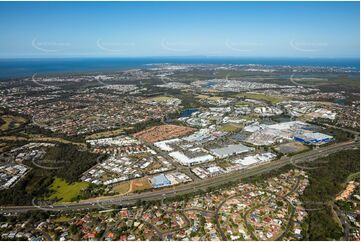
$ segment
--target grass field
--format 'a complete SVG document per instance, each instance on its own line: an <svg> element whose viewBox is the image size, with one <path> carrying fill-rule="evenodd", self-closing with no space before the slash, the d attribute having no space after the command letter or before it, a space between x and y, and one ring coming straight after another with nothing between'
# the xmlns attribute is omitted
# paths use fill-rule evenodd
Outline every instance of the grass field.
<svg viewBox="0 0 361 242"><path fill-rule="evenodd" d="M156 97L151 98L152 101L157 102L163 102L168 101L176 98L172 97L166 96L158 96Z"/></svg>
<svg viewBox="0 0 361 242"><path fill-rule="evenodd" d="M242 129L243 126L239 124L227 124L223 125L220 129L221 131L228 132L236 132Z"/></svg>
<svg viewBox="0 0 361 242"><path fill-rule="evenodd" d="M217 101L222 99L224 97L217 96L213 96L201 95L197 95L196 98L204 100L210 100Z"/></svg>
<svg viewBox="0 0 361 242"><path fill-rule="evenodd" d="M260 117L256 114L254 113L250 113L252 114L249 114L241 117L244 119L249 121L252 120L256 120L254 119L258 120L259 118Z"/></svg>
<svg viewBox="0 0 361 242"><path fill-rule="evenodd" d="M237 95L238 97L242 97L248 99L252 99L269 102L273 104L286 100L286 98L275 96L271 96L259 93L242 93Z"/></svg>
<svg viewBox="0 0 361 242"><path fill-rule="evenodd" d="M81 192L81 190L86 189L89 185L89 183L85 182L77 182L70 184L65 181L64 180L59 178L55 178L54 182L50 185L50 189L54 192L50 195L49 199L56 199L60 202L70 202L78 196Z"/></svg>
<svg viewBox="0 0 361 242"><path fill-rule="evenodd" d="M56 222L62 223L66 223L70 221L71 219L72 221L72 217L68 217L64 215L61 216L53 220Z"/></svg>
<svg viewBox="0 0 361 242"><path fill-rule="evenodd" d="M0 131L5 131L10 129L14 129L19 127L27 121L26 119L20 116L6 115L4 115L0 117L3 121L3 123L0 127Z"/></svg>
<svg viewBox="0 0 361 242"><path fill-rule="evenodd" d="M239 106L237 107L244 106L248 106L252 103L244 101L240 101L236 103L235 106Z"/></svg>
<svg viewBox="0 0 361 242"><path fill-rule="evenodd" d="M109 131L105 131L96 133L89 135L86 136L85 139L95 139L111 137L116 136L123 134L126 129L127 128L119 128L121 129L117 129ZM131 129L130 127L129 129Z"/></svg>
<svg viewBox="0 0 361 242"><path fill-rule="evenodd" d="M51 142L68 144L72 144L78 146L86 147L86 145L85 143L75 142L61 138L55 137L49 137L38 135L29 135L28 134L29 138L21 136L0 136L0 141L19 141L38 142Z"/></svg>
<svg viewBox="0 0 361 242"><path fill-rule="evenodd" d="M229 79L236 78L248 77L251 78L268 78L272 77L272 74L263 72L250 72L242 70L218 70L215 76L217 78L224 78L228 77Z"/></svg>
<svg viewBox="0 0 361 242"><path fill-rule="evenodd" d="M121 195L125 194L129 191L131 183L130 181L126 181L116 185L112 188L112 190Z"/></svg>
<svg viewBox="0 0 361 242"><path fill-rule="evenodd" d="M199 95L197 95L196 98L201 99L208 99L209 97L209 96L201 94Z"/></svg>
<svg viewBox="0 0 361 242"><path fill-rule="evenodd" d="M315 86L328 85L344 85L352 87L360 87L360 82L358 77L355 77L351 78L340 75L339 77L311 78L301 78L297 79L296 77L296 82L300 84Z"/></svg>

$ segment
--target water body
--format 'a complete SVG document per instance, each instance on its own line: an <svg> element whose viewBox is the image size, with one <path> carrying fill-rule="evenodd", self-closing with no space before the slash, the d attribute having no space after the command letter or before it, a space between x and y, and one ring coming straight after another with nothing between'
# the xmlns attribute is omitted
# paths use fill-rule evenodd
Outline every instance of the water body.
<svg viewBox="0 0 361 242"><path fill-rule="evenodd" d="M214 86L215 84L216 83L210 81L207 83L207 87L210 88Z"/></svg>
<svg viewBox="0 0 361 242"><path fill-rule="evenodd" d="M199 111L198 110L197 108L191 108L193 109L188 109L183 111L180 113L180 117L189 117L193 114L192 113Z"/></svg>
<svg viewBox="0 0 361 242"><path fill-rule="evenodd" d="M214 57L142 57L130 58L55 58L47 59L43 58L33 59L29 58L17 59L0 59L0 80L16 78L31 77L34 73L41 74L59 74L74 73L101 72L118 71L131 68L144 68L149 67L149 64L163 64L167 63L172 64L250 64L273 65L308 66L319 66L350 67L359 70L359 59L328 59L306 58L258 58Z"/></svg>
<svg viewBox="0 0 361 242"><path fill-rule="evenodd" d="M336 102L334 103L336 103L340 105L345 106L346 104L346 100L344 99L338 99L334 101Z"/></svg>

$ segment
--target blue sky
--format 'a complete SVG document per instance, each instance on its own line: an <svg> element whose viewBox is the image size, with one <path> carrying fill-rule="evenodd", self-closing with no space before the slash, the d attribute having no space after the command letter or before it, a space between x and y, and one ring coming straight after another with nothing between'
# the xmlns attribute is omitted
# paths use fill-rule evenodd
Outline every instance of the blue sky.
<svg viewBox="0 0 361 242"><path fill-rule="evenodd" d="M359 57L360 28L359 23L359 2L186 2L36 2L0 2L0 57L57 57L110 56L114 57L135 56L183 56L204 55L208 56L275 57L325 57L329 58L352 57Z"/></svg>

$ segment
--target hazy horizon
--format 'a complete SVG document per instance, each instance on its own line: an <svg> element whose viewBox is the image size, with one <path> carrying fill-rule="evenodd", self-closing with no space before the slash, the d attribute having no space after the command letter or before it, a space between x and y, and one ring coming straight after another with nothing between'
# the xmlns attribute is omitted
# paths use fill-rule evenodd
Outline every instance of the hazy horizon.
<svg viewBox="0 0 361 242"><path fill-rule="evenodd" d="M118 58L149 57L183 57L198 56L249 58L359 58L360 47L359 16L359 2L50 2L0 2L0 58L97 58L114 57Z"/></svg>

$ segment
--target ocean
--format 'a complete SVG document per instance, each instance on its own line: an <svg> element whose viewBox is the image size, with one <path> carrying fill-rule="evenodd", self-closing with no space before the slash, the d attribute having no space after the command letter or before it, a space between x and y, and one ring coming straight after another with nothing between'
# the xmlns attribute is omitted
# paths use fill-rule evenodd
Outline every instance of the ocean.
<svg viewBox="0 0 361 242"><path fill-rule="evenodd" d="M219 57L130 57L128 58L48 58L50 59L42 58L4 59L0 59L0 80L5 80L19 78L29 77L35 74L58 74L75 73L98 72L103 72L118 71L133 68L144 68L149 67L149 64L160 64L164 63L175 64L249 64L274 65L309 66L349 67L359 71L359 59L336 59L330 58L326 59L316 58L273 58Z"/></svg>

